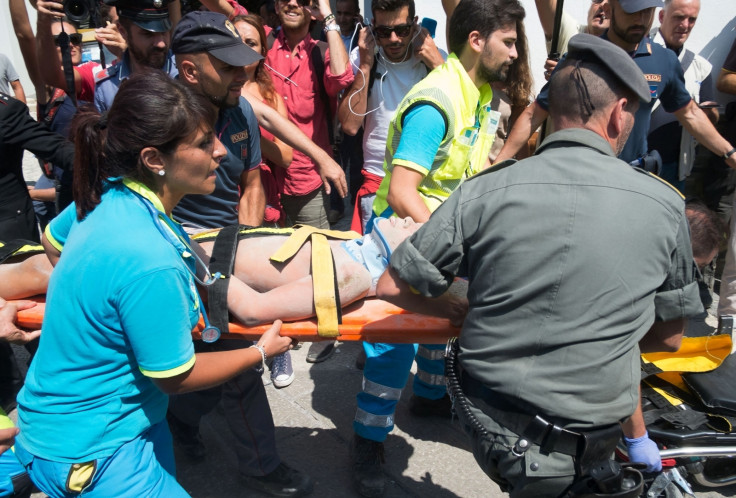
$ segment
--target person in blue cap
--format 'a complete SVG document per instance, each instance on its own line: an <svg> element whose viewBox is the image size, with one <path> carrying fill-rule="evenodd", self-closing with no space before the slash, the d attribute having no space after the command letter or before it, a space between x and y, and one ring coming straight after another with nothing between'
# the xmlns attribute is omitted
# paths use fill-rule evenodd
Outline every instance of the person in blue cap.
<svg viewBox="0 0 736 498"><path fill-rule="evenodd" d="M222 13L195 11L183 17L174 31L172 46L179 72L179 80L207 98L218 115L215 130L228 151L216 173L217 181L215 190L207 195L187 195L174 211L175 218L193 229L220 228L237 224L256 226L262 224L265 205L265 197L260 176L261 151L258 121L250 104L240 93L247 79L245 67L264 58L243 42L233 24ZM172 398L168 417L176 442L193 460L205 458L205 449L199 433L199 420L222 399L226 420L234 436L233 441L238 459L238 468L245 486L275 496L301 496L311 492L313 485L311 478L284 463L278 453L273 419L260 374L253 369L241 373L223 386L200 392ZM195 346L198 351L207 351L228 349L249 343L245 341L219 341L211 345L198 341ZM210 299L210 310L215 319L227 311L213 309L215 299Z"/></svg>
<svg viewBox="0 0 736 498"><path fill-rule="evenodd" d="M454 409L471 440L474 455L479 465L501 488L515 497L600 496L621 491L617 496L640 496L641 475L629 472L635 486L629 493L606 482L615 482L616 466L610 459L622 435L621 422L627 422L639 405L640 351L677 351L688 319L702 312L684 202L676 190L648 173L616 158L627 142L639 107L651 101L650 87L632 58L617 46L593 35L579 34L570 39L568 57L558 66L549 83L550 112L556 132L548 136L531 158L499 164L463 182L418 231L394 251L388 269L378 281L377 296L412 311L464 321L458 342L451 350L453 367L447 373ZM469 278L467 314L459 313L436 298L445 292L456 276ZM647 439L645 428L626 432L633 446Z"/></svg>
<svg viewBox="0 0 736 498"><path fill-rule="evenodd" d="M169 17L168 4L170 0L105 0L105 4L116 7L119 18L117 22L118 28L127 45L120 62L98 73L95 78L94 104L100 112L109 109L122 81L130 76L147 68L159 69L174 77L178 74L170 49L170 31L172 27Z"/></svg>

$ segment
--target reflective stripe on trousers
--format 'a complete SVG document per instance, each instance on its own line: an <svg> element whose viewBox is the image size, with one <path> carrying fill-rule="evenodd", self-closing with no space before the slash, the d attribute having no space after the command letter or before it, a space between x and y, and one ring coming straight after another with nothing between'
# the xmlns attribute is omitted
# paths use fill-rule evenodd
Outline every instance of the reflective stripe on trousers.
<svg viewBox="0 0 736 498"><path fill-rule="evenodd" d="M445 345L428 344L419 346L416 357L417 367L417 374L414 378L413 387L413 391L415 395L429 399L440 399L446 394L446 388L444 372L444 357Z"/></svg>
<svg viewBox="0 0 736 498"><path fill-rule="evenodd" d="M403 344L363 343L366 354L366 360L364 371L363 389L357 396L357 402L358 408L353 425L355 432L362 437L375 441L382 442L393 428L395 407L401 395L401 391L405 385L417 350L416 344Z"/></svg>

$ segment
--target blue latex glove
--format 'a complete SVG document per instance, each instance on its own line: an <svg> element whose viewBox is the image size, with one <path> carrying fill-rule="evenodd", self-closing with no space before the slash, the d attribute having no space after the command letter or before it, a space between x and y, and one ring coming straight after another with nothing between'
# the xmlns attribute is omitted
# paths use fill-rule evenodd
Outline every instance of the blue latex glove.
<svg viewBox="0 0 736 498"><path fill-rule="evenodd" d="M648 433L645 433L642 437L630 439L623 437L627 447L630 461L637 463L643 463L647 465L646 472L659 472L662 468L661 460L659 450L655 442L648 438Z"/></svg>

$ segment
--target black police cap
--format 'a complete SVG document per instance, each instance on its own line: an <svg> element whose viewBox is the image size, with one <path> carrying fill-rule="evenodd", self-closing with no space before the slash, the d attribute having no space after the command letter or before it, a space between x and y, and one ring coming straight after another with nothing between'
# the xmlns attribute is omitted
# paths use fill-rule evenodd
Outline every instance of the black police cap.
<svg viewBox="0 0 736 498"><path fill-rule="evenodd" d="M572 60L590 61L604 66L624 85L636 94L643 102L647 103L651 101L651 92L642 72L628 53L610 41L588 34L577 34L571 38L568 44L567 59Z"/></svg>
<svg viewBox="0 0 736 498"><path fill-rule="evenodd" d="M630 14L644 10L649 8L658 7L663 7L664 3L663 0L619 0L619 4L626 13Z"/></svg>
<svg viewBox="0 0 736 498"><path fill-rule="evenodd" d="M218 59L233 66L247 66L264 58L244 43L233 24L223 14L207 11L193 11L183 17L174 30L172 37L172 51L176 54L181 54L207 52Z"/></svg>
<svg viewBox="0 0 736 498"><path fill-rule="evenodd" d="M103 0L106 5L116 7L117 11L119 17L129 19L142 29L152 32L166 32L170 30L172 26L169 18L168 6L169 0Z"/></svg>

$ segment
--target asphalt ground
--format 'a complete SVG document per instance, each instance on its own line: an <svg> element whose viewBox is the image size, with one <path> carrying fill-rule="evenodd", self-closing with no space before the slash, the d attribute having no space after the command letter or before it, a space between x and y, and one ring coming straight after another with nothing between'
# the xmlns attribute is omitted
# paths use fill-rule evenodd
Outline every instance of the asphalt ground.
<svg viewBox="0 0 736 498"><path fill-rule="evenodd" d="M352 489L349 449L353 435L352 423L356 407L355 397L361 388L362 372L354 366L361 345L347 342L339 344L334 355L324 363L310 365L306 360L309 344L291 353L295 376L294 382L287 388L277 389L271 384L268 370L264 375L264 380L276 427L277 444L282 459L290 465L310 475L316 481L312 496L330 498L359 496ZM383 467L388 479L386 498L421 497L441 498L458 497L498 497L504 495L492 481L480 470L469 449L468 440L457 421L417 418L408 411L408 402L412 390L409 386L403 393L396 411L396 426L385 443L386 461ZM190 462L180 450L176 449L178 480L194 498L254 496L265 496L244 487L239 482L236 457L230 441L232 437L219 407L203 418L201 429L208 456L200 463ZM702 335L714 331L715 316L709 315L690 322L689 334ZM736 485L711 490L696 488L695 496L707 498L736 496ZM40 174L38 162L27 152L23 162L27 182L34 182ZM346 215L332 228L349 229L351 206L346 202ZM34 498L44 498L44 493L35 493Z"/></svg>

